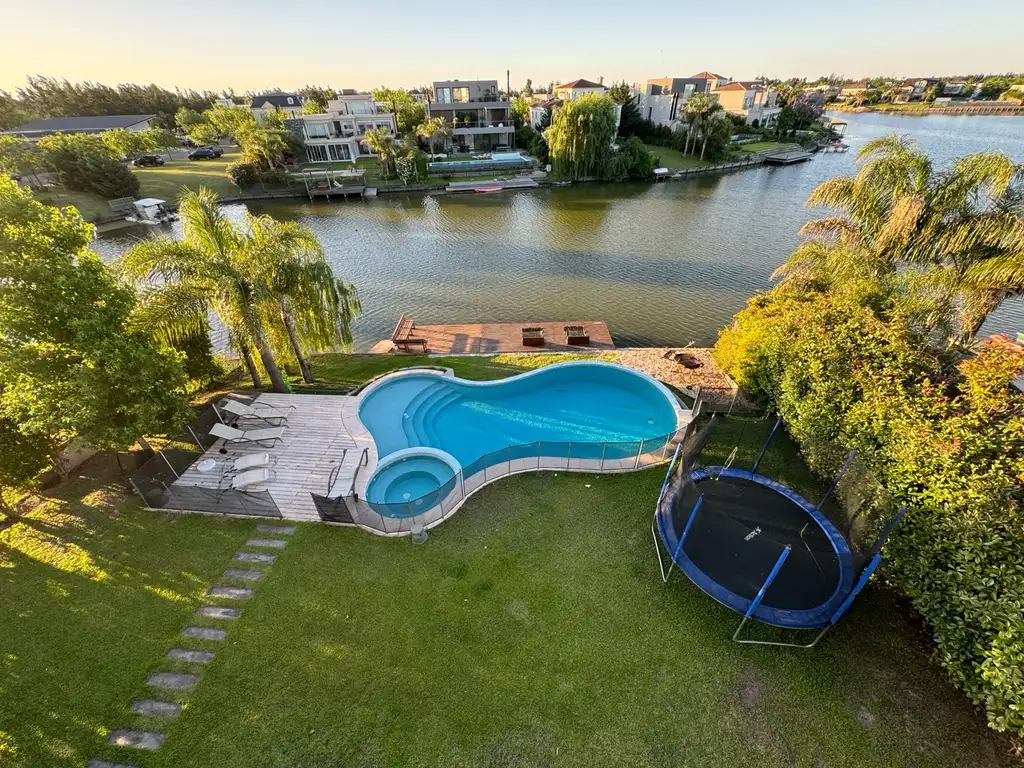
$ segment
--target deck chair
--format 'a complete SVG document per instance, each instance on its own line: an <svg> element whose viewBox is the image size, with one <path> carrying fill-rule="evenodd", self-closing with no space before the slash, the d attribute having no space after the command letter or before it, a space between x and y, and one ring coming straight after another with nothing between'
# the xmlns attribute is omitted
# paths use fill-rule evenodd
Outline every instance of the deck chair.
<svg viewBox="0 0 1024 768"><path fill-rule="evenodd" d="M224 411L238 417L249 418L255 418L265 421L273 426L279 426L283 422L287 420L290 410L295 408L294 405L287 408L282 408L254 406L229 398L220 402L220 408ZM271 420L275 420L279 423L274 425Z"/></svg>
<svg viewBox="0 0 1024 768"><path fill-rule="evenodd" d="M232 479L232 490L242 490L248 487L269 482L271 478L271 471L265 467L258 469L253 469L239 474Z"/></svg>
<svg viewBox="0 0 1024 768"><path fill-rule="evenodd" d="M257 453L243 456L235 460L232 465L232 470L236 472L245 472L243 471L259 468L268 467L271 462L271 456L267 453Z"/></svg>
<svg viewBox="0 0 1024 768"><path fill-rule="evenodd" d="M209 434L232 443L245 443L249 442L264 445L268 440L271 444L263 447L270 447L283 437L284 427L277 427L249 430L240 430L218 422L211 427Z"/></svg>

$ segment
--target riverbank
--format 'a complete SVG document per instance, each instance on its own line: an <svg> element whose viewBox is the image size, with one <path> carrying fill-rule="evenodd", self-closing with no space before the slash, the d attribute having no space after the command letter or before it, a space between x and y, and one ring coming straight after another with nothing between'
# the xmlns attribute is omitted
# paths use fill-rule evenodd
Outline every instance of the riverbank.
<svg viewBox="0 0 1024 768"><path fill-rule="evenodd" d="M922 115L959 115L982 116L1000 115L1013 116L1024 116L1024 105L1007 102L988 102L984 103L968 103L937 107L922 103L898 104L881 104L855 107L841 104L826 104L827 111L855 113L859 114L873 112L877 113L913 116Z"/></svg>

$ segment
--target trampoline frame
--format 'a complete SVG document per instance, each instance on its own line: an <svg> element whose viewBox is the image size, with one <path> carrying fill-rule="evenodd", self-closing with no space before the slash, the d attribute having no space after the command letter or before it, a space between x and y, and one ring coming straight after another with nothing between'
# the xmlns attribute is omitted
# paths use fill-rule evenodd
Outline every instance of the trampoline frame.
<svg viewBox="0 0 1024 768"><path fill-rule="evenodd" d="M807 649L814 648L849 608L855 598L867 583L881 561L881 548L906 512L906 505L886 524L867 554L868 559L857 578L844 585L842 565L846 561L848 570L853 568L853 554L844 536L820 511L825 502L832 494L855 455L854 450L849 453L839 472L818 504L813 505L787 486L757 474L756 470L781 423L781 416L776 422L758 456L751 471L735 470L728 467L710 467L694 471L693 482L706 481L717 482L722 476L752 480L785 496L800 507L821 526L840 559L840 577L835 592L821 607L834 602L841 593L846 593L838 605L825 619L824 623L810 643L799 643L741 638L741 633L750 619L782 628L802 631L816 629L818 625L802 627L772 622L755 614L772 583L782 568L792 549L791 545L786 545L758 592L744 612L701 582L706 581L716 586L734 602L748 600L726 589L686 558L703 579L698 579L678 562L688 533L704 500L703 495L699 493L674 552L669 551L667 538L660 529L660 516L671 476L683 444L678 445L667 470L652 520L651 530L663 583L667 583L673 566L677 566L702 592L743 616L731 639L736 643ZM661 552L663 544L669 557L667 570ZM702 445L694 461L704 449Z"/></svg>

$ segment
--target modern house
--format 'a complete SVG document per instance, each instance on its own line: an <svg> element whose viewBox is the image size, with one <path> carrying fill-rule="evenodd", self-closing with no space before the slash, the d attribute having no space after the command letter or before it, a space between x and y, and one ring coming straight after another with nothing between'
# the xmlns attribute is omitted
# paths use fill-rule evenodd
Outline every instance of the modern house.
<svg viewBox="0 0 1024 768"><path fill-rule="evenodd" d="M719 86L711 91L711 96L716 96L725 111L743 117L748 126L756 123L759 127L772 127L782 110L777 105L777 92L766 89L759 81L734 81Z"/></svg>
<svg viewBox="0 0 1024 768"><path fill-rule="evenodd" d="M394 115L382 104L377 104L371 94L362 93L346 88L328 103L328 111L322 114L302 115L287 120L286 125L303 139L308 162L354 162L358 157L372 155L373 151L361 142L366 132L372 129L385 129L396 135L397 129Z"/></svg>
<svg viewBox="0 0 1024 768"><path fill-rule="evenodd" d="M684 121L683 113L687 101L696 93L709 94L713 83L717 83L720 76L714 75L714 81L704 77L680 78L657 78L649 79L642 90L638 94L638 107L642 116L656 124L678 130Z"/></svg>
<svg viewBox="0 0 1024 768"><path fill-rule="evenodd" d="M727 83L732 81L731 78L715 73L708 71L703 71L692 75L690 79L695 80L702 79L708 81L708 89L704 92L709 92Z"/></svg>
<svg viewBox="0 0 1024 768"><path fill-rule="evenodd" d="M931 88L936 85L938 81L932 78L911 78L904 81L899 88L900 92L898 96L893 99L894 103L906 103L923 100L925 93Z"/></svg>
<svg viewBox="0 0 1024 768"><path fill-rule="evenodd" d="M301 95L293 93L268 93L252 97L251 109L254 116L258 122L266 113L281 112L287 118L297 118L302 114L304 99Z"/></svg>
<svg viewBox="0 0 1024 768"><path fill-rule="evenodd" d="M433 99L428 106L429 117L441 117L452 126L452 135L446 139L446 146L457 152L485 152L501 146L512 146L514 139L514 128L510 113L510 101L499 97L498 80L450 80L433 82Z"/></svg>
<svg viewBox="0 0 1024 768"><path fill-rule="evenodd" d="M156 115L121 115L47 118L22 125L10 130L0 131L0 135L12 135L32 141L57 133L80 134L98 134L108 130L122 129L134 132L143 131L151 128Z"/></svg>
<svg viewBox="0 0 1024 768"><path fill-rule="evenodd" d="M591 94L604 95L609 89L600 82L596 83L585 79L578 79L571 82L554 86L554 97L563 100L574 100L579 98L584 95Z"/></svg>

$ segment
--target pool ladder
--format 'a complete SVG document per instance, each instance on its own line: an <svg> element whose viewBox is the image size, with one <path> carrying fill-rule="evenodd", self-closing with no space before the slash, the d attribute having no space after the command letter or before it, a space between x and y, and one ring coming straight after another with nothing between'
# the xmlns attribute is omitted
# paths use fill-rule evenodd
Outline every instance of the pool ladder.
<svg viewBox="0 0 1024 768"><path fill-rule="evenodd" d="M353 497L355 494L355 485L359 470L363 466L368 465L368 447L365 447L362 452L360 458L353 476L352 484L351 484L348 495Z"/></svg>
<svg viewBox="0 0 1024 768"><path fill-rule="evenodd" d="M343 450L341 459L331 470L327 484L325 495L325 498L331 498L331 491L342 468L348 450L347 448Z"/></svg>

